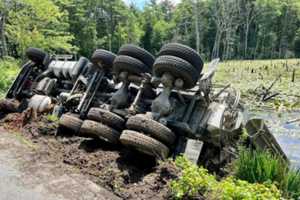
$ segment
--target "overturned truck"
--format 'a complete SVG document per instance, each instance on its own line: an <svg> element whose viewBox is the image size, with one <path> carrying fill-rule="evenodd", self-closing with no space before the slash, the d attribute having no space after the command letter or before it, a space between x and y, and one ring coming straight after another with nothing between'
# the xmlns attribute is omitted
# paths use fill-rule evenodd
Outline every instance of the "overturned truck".
<svg viewBox="0 0 300 200"><path fill-rule="evenodd" d="M203 61L197 52L187 46L176 43L163 45L156 58L150 53L142 48L131 44L123 45L116 55L111 52L101 49L96 50L92 56L90 61L83 57L77 61L59 60L36 48L29 48L26 53L29 60L22 68L16 79L7 93L6 98L0 102L1 112L22 112L27 109L31 109L37 113L51 113L59 117L59 131L70 131L77 136L91 138L99 138L113 145L120 143L129 148L151 156L157 159L164 159L170 156L184 154L195 163L201 163L207 166L221 167L227 163L236 156L236 149L244 127L248 133L247 140L242 143L257 148L267 149L288 162L288 159L262 120L258 119L247 120L244 116L244 109L240 102L240 93L229 85L213 85L213 77L217 70L219 59L213 60L209 65L205 73L203 73Z"/></svg>

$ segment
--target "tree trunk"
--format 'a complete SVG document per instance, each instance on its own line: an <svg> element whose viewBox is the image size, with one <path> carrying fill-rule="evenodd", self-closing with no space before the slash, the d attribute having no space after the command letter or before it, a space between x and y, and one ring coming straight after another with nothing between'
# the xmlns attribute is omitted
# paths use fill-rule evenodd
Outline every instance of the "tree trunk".
<svg viewBox="0 0 300 200"><path fill-rule="evenodd" d="M248 42L249 28L250 24L247 20L245 27L246 25L245 32L245 38L244 45L245 43L244 48L244 58L248 58L247 54L248 50Z"/></svg>
<svg viewBox="0 0 300 200"><path fill-rule="evenodd" d="M279 58L284 58L286 57L286 53L287 47L286 49L287 44L285 43L287 43L286 32L288 28L288 22L289 24L288 15L289 8L286 8L285 15L284 15L282 31L280 39L279 52Z"/></svg>
<svg viewBox="0 0 300 200"><path fill-rule="evenodd" d="M199 18L198 7L199 3L198 5L198 0L195 0L195 13L196 19L195 23L196 39L196 49L199 54L200 52L200 39L199 24Z"/></svg>
<svg viewBox="0 0 300 200"><path fill-rule="evenodd" d="M218 27L217 30L215 40L213 49L212 54L212 59L218 58L219 57L219 53L221 38L222 34L220 30L219 29Z"/></svg>
<svg viewBox="0 0 300 200"><path fill-rule="evenodd" d="M3 13L1 17L0 15L0 32L1 36L0 34L1 40L1 55L0 55L1 57L9 55L8 54L7 49L7 45L5 35L5 21L6 19L4 14Z"/></svg>

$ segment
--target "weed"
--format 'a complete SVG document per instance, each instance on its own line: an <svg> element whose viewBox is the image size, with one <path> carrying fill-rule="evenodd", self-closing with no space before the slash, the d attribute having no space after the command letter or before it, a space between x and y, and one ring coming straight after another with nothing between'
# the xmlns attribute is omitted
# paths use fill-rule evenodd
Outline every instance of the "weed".
<svg viewBox="0 0 300 200"><path fill-rule="evenodd" d="M247 181L251 183L273 183L282 191L284 196L288 198L292 198L296 199L300 197L300 171L296 170L290 169L288 165L282 162L282 160L273 155L267 151L240 149L239 157L235 163L235 171L234 173L236 178Z"/></svg>
<svg viewBox="0 0 300 200"><path fill-rule="evenodd" d="M240 149L239 158L236 162L235 166L236 166L235 172L235 176L243 180L247 180L248 182L255 183L257 182L262 183L270 181L275 182L279 182L281 178L284 174L286 170L287 166L277 159L272 155L270 153L266 153L261 151L252 151L244 149Z"/></svg>
<svg viewBox="0 0 300 200"><path fill-rule="evenodd" d="M19 70L19 66L18 68L19 62L9 57L7 57L2 60L0 60L0 97L2 97L9 87L14 79Z"/></svg>
<svg viewBox="0 0 300 200"><path fill-rule="evenodd" d="M299 169L297 170L290 170L287 175L285 179L284 190L284 191L288 191L288 196L294 199L299 199L300 195L300 171Z"/></svg>
<svg viewBox="0 0 300 200"><path fill-rule="evenodd" d="M55 122L55 123L59 121L59 118L57 116L50 114L48 115L47 116L47 120L50 122Z"/></svg>
<svg viewBox="0 0 300 200"><path fill-rule="evenodd" d="M176 160L176 165L182 169L182 174L180 178L171 182L171 190L173 195L175 199L191 199L199 197L203 197L205 199L213 199L211 200L220 199L225 200L229 199L240 200L250 200L254 199L258 200L281 199L281 193L274 184L264 184L256 183L252 184L242 180L238 180L233 177L228 177L220 181L216 180L215 176L209 174L207 170L202 167L198 167L183 157L178 157Z"/></svg>

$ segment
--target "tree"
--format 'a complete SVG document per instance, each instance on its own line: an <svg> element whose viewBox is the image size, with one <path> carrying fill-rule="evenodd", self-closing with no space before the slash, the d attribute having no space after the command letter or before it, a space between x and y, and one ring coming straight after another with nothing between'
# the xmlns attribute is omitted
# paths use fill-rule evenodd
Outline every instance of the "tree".
<svg viewBox="0 0 300 200"><path fill-rule="evenodd" d="M232 53L233 49L232 47L234 43L234 35L237 30L238 26L240 25L239 22L239 2L236 0L215 0L212 5L213 20L214 20L216 27L216 34L215 41L212 54L212 58L215 58L220 57L220 50L222 39L223 38L224 38L223 45L223 58L227 59L232 57Z"/></svg>
<svg viewBox="0 0 300 200"><path fill-rule="evenodd" d="M4 0L0 2L0 49L1 49L0 53L0 57L9 55L8 54L7 43L5 35L6 30L5 29L7 18L9 6L9 2L8 2Z"/></svg>
<svg viewBox="0 0 300 200"><path fill-rule="evenodd" d="M10 42L16 46L18 54L23 57L26 49L31 46L38 47L42 48L48 51L58 51L75 52L77 48L70 44L74 37L70 33L66 31L69 25L63 21L65 13L60 11L60 9L50 0L45 0L41 1L37 0L20 0L18 1L12 1L14 9L10 10L8 16L8 23L6 27L6 34Z"/></svg>
<svg viewBox="0 0 300 200"><path fill-rule="evenodd" d="M179 4L174 5L171 0L150 0L143 9L138 9L134 4L126 5L123 0L1 0L0 5L0 56L8 54L15 56L22 56L25 49L29 46L40 47L48 51L63 52L76 52L88 58L96 48L102 48L117 52L121 45L125 43L131 43L140 45L155 55L166 42L179 42L196 49L205 59L219 57L226 59L280 58L293 57L298 52L300 16L300 0L181 0Z"/></svg>
<svg viewBox="0 0 300 200"><path fill-rule="evenodd" d="M296 33L296 35L294 43L294 49L296 57L298 57L299 59L300 55L300 28L299 28Z"/></svg>

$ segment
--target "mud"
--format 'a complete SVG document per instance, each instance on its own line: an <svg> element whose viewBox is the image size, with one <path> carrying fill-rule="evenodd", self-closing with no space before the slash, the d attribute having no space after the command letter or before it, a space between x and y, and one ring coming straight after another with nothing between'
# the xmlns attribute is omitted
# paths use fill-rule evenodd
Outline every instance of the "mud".
<svg viewBox="0 0 300 200"><path fill-rule="evenodd" d="M39 151L46 152L47 157L69 165L82 174L86 176L95 183L111 191L115 194L123 199L170 199L169 182L177 177L179 170L174 166L173 162L167 161L156 166L156 161L149 157L137 153L127 149L119 145L110 145L100 140L81 138L73 136L66 130L60 130L56 133L57 127L57 123L49 120L46 116L40 116L33 120L26 119L26 114L10 114L0 120L0 125L10 131L21 133L26 139L30 140Z"/></svg>

